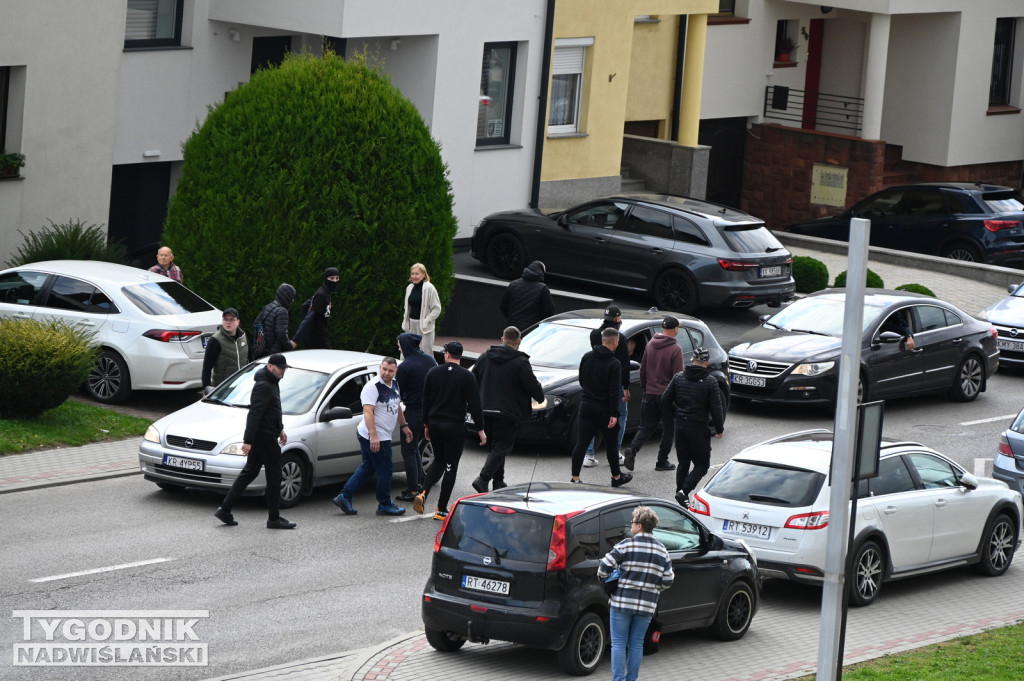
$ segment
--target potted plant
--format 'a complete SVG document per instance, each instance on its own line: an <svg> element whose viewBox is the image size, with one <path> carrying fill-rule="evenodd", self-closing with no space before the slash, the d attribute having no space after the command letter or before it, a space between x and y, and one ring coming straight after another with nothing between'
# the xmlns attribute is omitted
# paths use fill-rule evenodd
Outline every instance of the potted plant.
<svg viewBox="0 0 1024 681"><path fill-rule="evenodd" d="M19 173L19 169L25 165L25 157L23 153L0 151L0 178L9 177L18 177Z"/></svg>
<svg viewBox="0 0 1024 681"><path fill-rule="evenodd" d="M796 46L793 40L788 36L784 36L778 45L777 50L776 61L781 62L788 62L791 58L791 53L795 50Z"/></svg>

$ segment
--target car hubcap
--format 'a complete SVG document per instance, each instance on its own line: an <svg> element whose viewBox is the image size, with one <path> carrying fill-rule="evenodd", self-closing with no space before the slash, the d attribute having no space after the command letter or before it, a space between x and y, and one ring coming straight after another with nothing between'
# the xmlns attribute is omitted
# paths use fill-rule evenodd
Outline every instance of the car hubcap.
<svg viewBox="0 0 1024 681"><path fill-rule="evenodd" d="M974 262L975 259L970 251L962 248L956 248L958 249L951 250L948 256L951 259Z"/></svg>
<svg viewBox="0 0 1024 681"><path fill-rule="evenodd" d="M580 661L584 667L589 668L594 666L599 662L604 646L604 638L600 626L596 624L590 624L583 632L580 639L579 650L579 655Z"/></svg>
<svg viewBox="0 0 1024 681"><path fill-rule="evenodd" d="M281 500L289 502L297 498L301 490L302 472L300 464L294 461L286 461L282 468L281 495Z"/></svg>
<svg viewBox="0 0 1024 681"><path fill-rule="evenodd" d="M752 607L749 595L746 591L740 591L733 597L728 606L728 615L727 620L731 632L736 633L743 631L749 620Z"/></svg>
<svg viewBox="0 0 1024 681"><path fill-rule="evenodd" d="M110 358L101 356L97 361L88 378L88 384L91 391L100 398L108 398L117 393L121 382L121 376L117 363Z"/></svg>
<svg viewBox="0 0 1024 681"><path fill-rule="evenodd" d="M872 599L876 594L881 574L881 564L880 557L876 551L872 549L864 552L857 566L856 583L856 587L861 597L866 600Z"/></svg>
<svg viewBox="0 0 1024 681"><path fill-rule="evenodd" d="M682 310L686 305L690 297L686 281L680 275L669 275L662 280L660 290L660 298L666 303L668 308L672 310Z"/></svg>
<svg viewBox="0 0 1024 681"><path fill-rule="evenodd" d="M510 272L514 269L518 259L518 246L510 239L506 237L497 239L492 247L493 257L493 262L496 268L503 272Z"/></svg>
<svg viewBox="0 0 1024 681"><path fill-rule="evenodd" d="M960 377L961 389L964 395L968 397L976 395L980 389L982 372L980 365L977 360L972 358L967 360L964 364Z"/></svg>
<svg viewBox="0 0 1024 681"><path fill-rule="evenodd" d="M1006 521L1000 521L993 529L992 535L990 540L989 555L991 566L996 569L1002 570L1007 567L1012 555L1013 535L1012 529Z"/></svg>

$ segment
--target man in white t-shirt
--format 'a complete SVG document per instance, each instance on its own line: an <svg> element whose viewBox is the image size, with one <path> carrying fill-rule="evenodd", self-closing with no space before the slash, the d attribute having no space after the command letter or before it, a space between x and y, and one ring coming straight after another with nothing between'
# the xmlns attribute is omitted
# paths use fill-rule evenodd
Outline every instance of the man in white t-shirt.
<svg viewBox="0 0 1024 681"><path fill-rule="evenodd" d="M352 505L352 495L363 487L371 475L376 475L377 515L402 515L406 510L394 504L390 495L393 469L391 435L397 422L406 441L411 441L412 433L402 410L398 383L394 379L397 369L397 360L386 356L381 363L378 377L365 385L360 394L364 420L357 426L357 435L361 448L362 462L333 501L346 515L356 515L357 511Z"/></svg>

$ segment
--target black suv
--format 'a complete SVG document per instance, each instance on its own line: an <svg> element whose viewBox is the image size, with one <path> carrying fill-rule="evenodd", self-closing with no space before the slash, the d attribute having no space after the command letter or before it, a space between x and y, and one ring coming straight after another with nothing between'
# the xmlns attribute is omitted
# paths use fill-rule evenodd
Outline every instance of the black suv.
<svg viewBox="0 0 1024 681"><path fill-rule="evenodd" d="M722 640L737 640L745 634L758 607L761 581L754 556L743 542L713 535L680 506L662 499L636 496L624 491L566 483L535 483L513 486L491 493L464 497L456 503L437 535L431 573L423 593L422 614L427 640L437 651L456 652L467 641L486 643L491 639L510 641L535 648L556 650L560 665L571 674L584 675L595 671L608 644L608 598L596 573L599 560L629 533L632 510L641 504L653 508L660 519L654 534L669 550L675 574L674 585L660 595L657 616L665 633L705 627Z"/></svg>

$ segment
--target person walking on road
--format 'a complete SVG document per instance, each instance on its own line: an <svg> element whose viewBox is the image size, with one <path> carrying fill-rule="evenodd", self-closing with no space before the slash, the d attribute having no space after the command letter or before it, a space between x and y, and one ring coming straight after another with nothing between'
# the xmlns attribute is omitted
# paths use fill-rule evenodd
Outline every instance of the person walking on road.
<svg viewBox="0 0 1024 681"><path fill-rule="evenodd" d="M231 375L254 359L252 347L240 325L239 314L237 308L229 307L222 312L222 324L209 340L206 345L201 376L204 393L209 393Z"/></svg>
<svg viewBox="0 0 1024 681"><path fill-rule="evenodd" d="M330 348L329 334L327 325L331 316L333 294L340 280L340 275L338 269L334 267L326 267L324 272L322 285L316 291L310 300L310 304L293 338L296 344L304 349L326 349Z"/></svg>
<svg viewBox="0 0 1024 681"><path fill-rule="evenodd" d="M550 291L544 280L546 270L542 261L534 261L525 267L520 278L512 281L506 289L500 304L500 310L506 317L508 326L514 326L524 331L534 324L554 314L554 305Z"/></svg>
<svg viewBox="0 0 1024 681"><path fill-rule="evenodd" d="M264 306L254 322L254 330L253 343L257 341L260 329L263 333L263 347L261 356L286 352L295 349L296 344L289 336L290 307L296 296L296 289L290 284L282 282L277 289L274 300Z"/></svg>
<svg viewBox="0 0 1024 681"><path fill-rule="evenodd" d="M676 474L676 500L682 507L689 508L689 495L709 469L711 448L709 422L713 424L716 438L722 438L725 415L720 389L717 381L707 370L711 354L705 347L697 347L693 353L690 365L672 378L663 394L662 407L665 412L674 414L676 450L679 465Z"/></svg>
<svg viewBox="0 0 1024 681"><path fill-rule="evenodd" d="M297 526L279 515L282 468L282 454L281 447L287 444L288 438L283 426L279 383L288 368L284 354L273 354L268 360L267 365L256 372L243 437L242 454L247 457L246 463L221 504L214 514L223 523L230 526L238 524L232 513L232 508L247 487L258 475L262 467L265 471L266 485L265 497L269 515L266 526L270 529L293 529Z"/></svg>
<svg viewBox="0 0 1024 681"><path fill-rule="evenodd" d="M423 352L420 348L421 336L407 332L398 335L398 343L402 359L396 373L396 379L401 388L406 422L410 427L412 435L411 441L402 440L401 447L405 470L407 487L396 499L405 502L413 501L418 493L422 490L423 467L420 444L424 437L424 427L422 403L424 382L429 371L438 366L434 357Z"/></svg>
<svg viewBox="0 0 1024 681"><path fill-rule="evenodd" d="M478 476L471 484L478 493L487 491L489 483L494 490L506 487L504 465L506 457L512 450L517 430L529 421L531 413L531 399L539 403L544 400L543 389L533 372L528 355L518 350L521 340L521 333L517 327L509 326L503 332L501 344L492 346L480 356L472 371L478 382L483 410L484 426L488 439L488 456Z"/></svg>
<svg viewBox="0 0 1024 681"><path fill-rule="evenodd" d="M434 516L435 520L444 520L448 514L448 505L456 478L465 440L465 417L468 412L478 426L483 423L483 419L478 385L472 373L460 365L463 349L460 342L452 341L444 346L444 363L429 370L423 388L423 423L424 435L433 445L434 458L427 472L422 491L414 498L414 511L423 514L425 501L432 487L440 480L441 487ZM485 445L487 441L485 429L479 428L478 433L481 445Z"/></svg>
<svg viewBox="0 0 1024 681"><path fill-rule="evenodd" d="M441 312L441 304L437 290L430 282L430 278L425 267L422 263L414 263L410 269L410 282L406 289L404 304L404 317L402 323L403 331L419 334L421 338L421 348L426 354L433 355L433 345L435 333L435 323Z"/></svg>
<svg viewBox="0 0 1024 681"><path fill-rule="evenodd" d="M398 384L396 380L397 359L385 356L380 364L378 377L364 386L359 397L363 406L363 420L357 427L357 438L360 443L362 462L332 502L347 515L356 515L357 511L352 504L352 496L361 489L372 475L376 474L377 515L397 516L405 513L405 509L394 504L390 496L393 470L392 455L392 433L397 422L406 442L412 442L411 429L404 416Z"/></svg>
<svg viewBox="0 0 1024 681"><path fill-rule="evenodd" d="M633 510L631 527L632 535L618 543L599 562L597 572L600 579L605 580L617 569L619 574L617 588L609 598L609 630L611 641L611 664L613 681L636 681L642 660L645 635L656 610L660 593L671 586L675 577L670 556L666 548L652 533L658 522L657 514L649 507L641 506Z"/></svg>
<svg viewBox="0 0 1024 681"><path fill-rule="evenodd" d="M662 410L662 396L671 379L684 368L684 356L676 339L679 325L678 319L667 315L663 320L662 331L654 335L647 345L640 362L640 385L642 392L641 423L629 446L623 448L624 466L629 470L633 470L636 453L642 448L660 423L662 430L655 470L660 471L672 471L677 467L669 461L674 435L674 425L671 414Z"/></svg>
<svg viewBox="0 0 1024 681"><path fill-rule="evenodd" d="M619 427L616 448L617 453L621 450L628 416L629 389L631 369L627 338L619 332L619 342L615 350L615 357L620 361L621 381L618 410L618 421ZM593 348L602 345L601 334L606 328L613 328L617 330L621 327L621 310L616 306L612 305L605 309L602 325L590 333L590 343ZM595 443L592 439L587 446L586 453L583 464L587 468L598 464L595 454ZM620 464L628 464L627 468L631 471L633 466L632 461L627 462L623 454L618 454L618 460Z"/></svg>
<svg viewBox="0 0 1024 681"><path fill-rule="evenodd" d="M579 370L579 380L582 391L581 401L578 412L578 432L571 465L571 482L581 482L580 475L587 443L592 441L597 433L603 431L607 460L612 473L611 484L615 488L632 481L632 474L620 472L617 447L619 423L620 363L614 354L621 336L615 328L608 327L601 332L602 343L583 356Z"/></svg>

